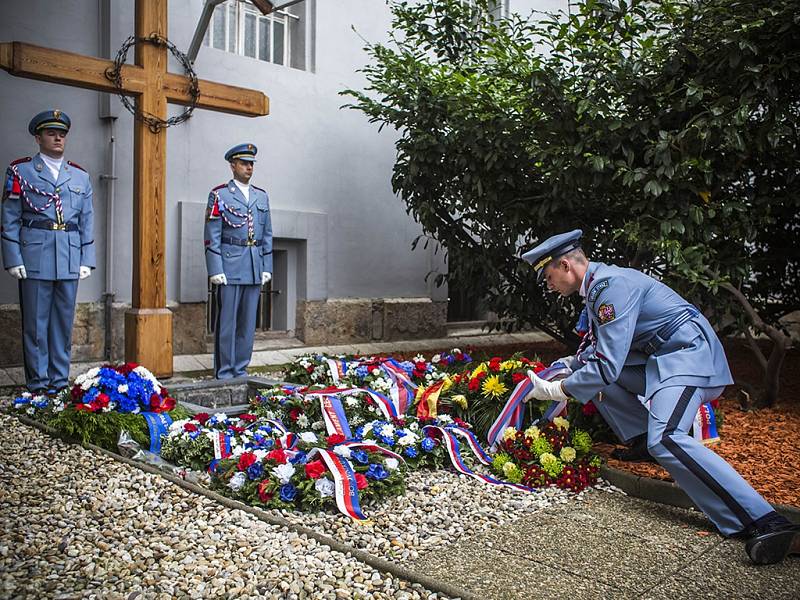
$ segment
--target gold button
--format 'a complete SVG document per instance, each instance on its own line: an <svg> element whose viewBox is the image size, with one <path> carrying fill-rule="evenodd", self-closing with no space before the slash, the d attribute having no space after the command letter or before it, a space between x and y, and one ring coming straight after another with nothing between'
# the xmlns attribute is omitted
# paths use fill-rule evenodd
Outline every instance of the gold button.
<svg viewBox="0 0 800 600"><path fill-rule="evenodd" d="M55 191L58 192L62 191L61 190L61 188L60 187L56 187Z"/></svg>

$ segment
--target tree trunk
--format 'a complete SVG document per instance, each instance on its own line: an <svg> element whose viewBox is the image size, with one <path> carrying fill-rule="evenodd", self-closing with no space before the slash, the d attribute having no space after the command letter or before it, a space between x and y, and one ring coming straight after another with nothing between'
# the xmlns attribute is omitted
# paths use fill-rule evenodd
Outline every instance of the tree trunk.
<svg viewBox="0 0 800 600"><path fill-rule="evenodd" d="M749 331L745 332L751 347L764 373L763 389L754 403L754 408L772 407L778 399L780 387L780 373L786 353L791 343L790 338L779 329L763 321L756 311L741 291L730 283L724 283L720 286L733 295L742 307L749 318L753 327L757 332L765 334L772 341L772 346L768 360L756 344Z"/></svg>

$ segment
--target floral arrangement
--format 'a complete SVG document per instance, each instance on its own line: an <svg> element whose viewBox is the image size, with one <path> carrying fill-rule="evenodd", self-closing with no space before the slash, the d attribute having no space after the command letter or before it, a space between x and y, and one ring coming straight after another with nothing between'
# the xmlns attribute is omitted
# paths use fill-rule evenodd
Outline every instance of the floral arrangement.
<svg viewBox="0 0 800 600"><path fill-rule="evenodd" d="M177 405L167 390L149 370L136 363L109 364L91 369L77 377L71 387L54 396L35 395L25 392L13 401L14 408L54 429L65 437L78 440L82 443L93 443L112 450L116 449L120 434L123 430L129 432L135 440L145 447L150 446L150 433L142 412L168 413L171 419L181 418L188 413Z"/></svg>
<svg viewBox="0 0 800 600"><path fill-rule="evenodd" d="M591 452L592 444L591 436L583 430L575 429L570 430L569 422L564 418L556 417L553 422L548 424L541 429L532 426L522 432L510 427L505 430L499 449L492 462L493 471L510 482L517 483L531 487L541 487L553 485L563 489L578 492L596 483L599 471L600 459Z"/></svg>

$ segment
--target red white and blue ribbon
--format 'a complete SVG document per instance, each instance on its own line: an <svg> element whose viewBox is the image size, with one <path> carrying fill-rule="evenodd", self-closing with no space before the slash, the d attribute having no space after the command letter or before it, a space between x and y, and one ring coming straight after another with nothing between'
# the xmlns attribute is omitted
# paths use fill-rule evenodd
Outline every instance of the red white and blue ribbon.
<svg viewBox="0 0 800 600"><path fill-rule="evenodd" d="M704 403L699 408L695 416L693 424L693 437L697 440L704 444L709 445L719 441L719 435L717 430L714 410L710 403Z"/></svg>
<svg viewBox="0 0 800 600"><path fill-rule="evenodd" d="M417 385L412 382L407 373L394 359L389 359L381 364L381 368L389 375L392 386L390 392L392 398L396 404L398 414L405 414L408 408L413 402L416 395Z"/></svg>
<svg viewBox="0 0 800 600"><path fill-rule="evenodd" d="M265 422L282 433L285 434L289 431L285 426L280 419L266 419Z"/></svg>
<svg viewBox="0 0 800 600"><path fill-rule="evenodd" d="M298 436L295 433L289 432L276 440L276 445L278 448L282 448L286 450L294 450L297 446L299 442Z"/></svg>
<svg viewBox="0 0 800 600"><path fill-rule="evenodd" d="M474 433L462 427L453 425L447 427L447 430L464 438L475 456L479 461L485 465L489 465L492 463L492 459L483 449Z"/></svg>
<svg viewBox="0 0 800 600"><path fill-rule="evenodd" d="M331 451L315 448L309 454L309 459L318 453L333 476L335 487L335 500L338 508L341 512L357 521L363 521L367 518L363 513L360 506L357 484L355 478L355 471L348 460L335 454Z"/></svg>
<svg viewBox="0 0 800 600"><path fill-rule="evenodd" d="M342 403L338 396L331 394L320 395L321 411L328 435L338 434L350 439L352 435Z"/></svg>
<svg viewBox="0 0 800 600"><path fill-rule="evenodd" d="M231 451L230 436L226 432L220 431L212 431L212 441L215 457L208 466L208 472L213 473L219 461L227 458L231 456Z"/></svg>
<svg viewBox="0 0 800 600"><path fill-rule="evenodd" d="M338 386L341 380L345 377L347 370L347 361L343 359L338 359L326 358L325 361L328 367L333 383Z"/></svg>
<svg viewBox="0 0 800 600"><path fill-rule="evenodd" d="M386 420L390 420L398 417L399 414L396 406L392 401L384 395L369 388L365 388L364 390L373 399L383 414Z"/></svg>
<svg viewBox="0 0 800 600"><path fill-rule="evenodd" d="M457 471L463 474L474 478L484 483L491 485L508 487L514 490L528 492L532 489L523 485L500 481L492 477L475 472L466 465L463 460L460 453L460 446L458 441L454 434L445 427L433 426L423 426L423 434L427 434L429 430L438 430L442 435L441 440L447 451L453 466Z"/></svg>
<svg viewBox="0 0 800 600"><path fill-rule="evenodd" d="M502 436L503 432L509 427L520 428L522 424L524 413L523 399L533 390L534 385L530 378L526 377L516 386L502 410L490 428L487 435L487 440L490 446L494 446Z"/></svg>
<svg viewBox="0 0 800 600"><path fill-rule="evenodd" d="M58 223L63 222L63 209L59 193L50 193L39 189L25 179L20 175L16 165L12 165L10 168L16 180L19 184L20 194L30 209L38 213L44 213L49 207L55 203L55 209ZM35 205L28 197L25 191L26 188L34 193L49 199L44 206L39 207Z"/></svg>

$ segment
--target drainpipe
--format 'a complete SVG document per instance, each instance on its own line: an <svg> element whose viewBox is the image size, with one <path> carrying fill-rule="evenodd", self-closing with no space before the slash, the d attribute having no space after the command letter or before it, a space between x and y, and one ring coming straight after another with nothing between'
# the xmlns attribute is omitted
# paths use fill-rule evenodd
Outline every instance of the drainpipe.
<svg viewBox="0 0 800 600"><path fill-rule="evenodd" d="M99 117L104 123L108 141L104 172L98 177L105 185L105 205L106 209L105 228L105 274L103 299L104 309L104 359L109 362L113 360L113 304L114 298L113 279L114 219L116 171L116 153L115 122L118 116L118 107L117 98L109 94L100 94L99 103ZM111 0L98 0L98 31L99 55L110 59L112 55L111 41L112 17Z"/></svg>

